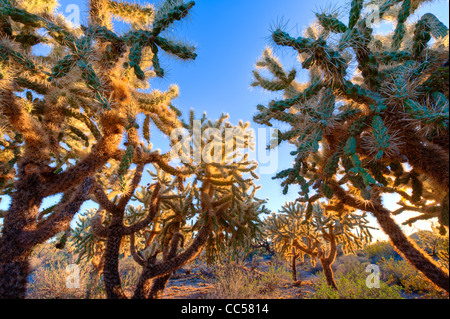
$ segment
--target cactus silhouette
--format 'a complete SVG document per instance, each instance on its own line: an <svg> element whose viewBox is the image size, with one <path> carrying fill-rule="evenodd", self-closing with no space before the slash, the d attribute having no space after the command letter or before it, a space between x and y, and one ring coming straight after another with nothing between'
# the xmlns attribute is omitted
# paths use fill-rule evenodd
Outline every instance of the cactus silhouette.
<svg viewBox="0 0 450 319"><path fill-rule="evenodd" d="M87 1L89 15L87 25L73 26L54 10L58 2L29 2L20 0L0 0L0 119L1 135L0 182L2 195L11 195L10 209L2 213L4 222L0 246L0 298L24 298L26 289L26 281L30 271L28 259L32 247L66 230L71 220L92 191L93 176L109 163L114 169L119 167L118 181L124 187L124 177L130 166L136 162L136 151L140 146L137 117L140 113L148 117L146 129L151 120L166 133L181 125L177 118L178 114L170 105L170 101L179 93L174 85L167 92L153 91L146 93L136 90L149 88L148 79L165 74L158 58L162 51L183 60L192 60L196 58L195 48L191 45L167 38L162 33L176 21L185 18L195 2L167 1L157 8L106 0ZM133 26L120 35L113 30L112 17L118 17ZM44 198L63 193L62 200L51 208L39 211ZM166 162L160 155L145 153L143 163ZM36 55L34 49L37 44L51 45L50 53L42 56ZM127 150L122 150L120 144L126 134Z"/></svg>
<svg viewBox="0 0 450 319"><path fill-rule="evenodd" d="M258 105L254 121L267 126L282 123L290 128L279 132L274 145L285 142L292 143L297 149L290 154L295 158L295 165L279 172L274 178L280 180L286 194L290 185L298 185L301 189L299 201L312 204L321 199L337 201L342 205L371 213L399 252L431 281L448 292L449 286L448 270L443 269L407 238L392 217L407 211L419 213L404 223L411 224L418 220L438 219L442 234L448 233L449 155L448 132L449 128L448 57L448 29L432 14L426 14L415 22L406 21L419 7L419 1L377 1L378 8L376 14L381 20L389 18L394 20L394 31L389 34L377 34L369 27L373 14L362 9L374 1L352 0L348 25L341 21L335 12L317 13L317 22L306 29L304 36L293 37L280 27L275 27L272 33L273 45L292 48L298 55L301 67L309 72L309 82L300 84L296 79L296 70L286 71L273 53L271 48L267 48L256 65L252 86L283 93L282 99L270 101L268 106ZM389 211L382 202L382 194L398 194L400 209ZM268 71L274 78L266 78L261 71ZM430 43L432 35L436 41Z"/></svg>

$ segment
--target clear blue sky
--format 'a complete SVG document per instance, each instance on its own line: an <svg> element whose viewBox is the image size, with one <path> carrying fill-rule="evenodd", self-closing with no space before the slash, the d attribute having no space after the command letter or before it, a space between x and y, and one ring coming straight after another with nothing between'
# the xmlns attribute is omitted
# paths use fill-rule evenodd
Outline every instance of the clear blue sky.
<svg viewBox="0 0 450 319"><path fill-rule="evenodd" d="M256 130L259 126L252 122L258 104L266 104L277 95L266 93L260 89L251 89L252 73L255 63L269 42L270 26L281 20L286 22L293 35L299 35L314 19L314 13L325 7L347 5L351 1L308 0L197 0L188 21L178 22L172 36L189 41L197 46L198 57L194 62L184 63L165 57L162 62L168 73L164 79L151 80L152 87L165 90L174 82L180 86L180 97L173 102L186 116L192 107L200 117L204 110L213 121L223 113L229 113L232 124L237 124L239 120L249 121ZM259 193L259 198L269 198L268 208L274 211L278 210L283 203L296 198L298 190L293 187L287 196L283 196L278 181L273 181L270 175L261 175L259 183L263 186ZM427 12L431 12L438 16L444 24L449 25L448 0L440 0L431 5L427 4L414 15L413 20ZM276 49L277 53L286 67L300 69L292 50L284 49ZM279 170L290 167L292 160L289 154L289 147L283 145L279 150ZM59 9L61 13L66 15L65 10L68 4L76 4L80 6L82 13L81 23L85 23L87 14L84 1L63 0ZM153 144L165 152L167 143L155 137ZM303 71L298 73L298 78L302 79L307 74ZM0 208L5 209L3 200ZM154 2L141 0L140 3Z"/></svg>

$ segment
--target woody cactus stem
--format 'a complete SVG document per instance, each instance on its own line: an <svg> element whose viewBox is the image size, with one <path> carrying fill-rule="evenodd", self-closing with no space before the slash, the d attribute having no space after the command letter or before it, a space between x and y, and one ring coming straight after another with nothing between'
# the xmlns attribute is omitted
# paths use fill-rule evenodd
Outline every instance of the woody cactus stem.
<svg viewBox="0 0 450 319"><path fill-rule="evenodd" d="M372 4L372 1L352 0L348 27L332 15L318 14L317 24L310 26L304 37L294 38L278 27L271 36L276 45L288 47L298 52L302 68L309 71L309 81L305 83L292 82L276 86L287 74L270 49L266 49L256 67L265 69L274 75L272 79L263 78L256 70L254 85L266 89L270 87L282 94L282 98L270 102L267 107L258 105L259 112L254 118L255 122L265 125L273 125L272 121L283 121L289 128L278 135L278 142L287 142L295 145L296 150L290 153L295 157L293 166L278 173L274 178L283 180L281 184L286 194L291 184L302 187L298 201L310 204L322 198L331 203L330 207L346 207L372 213L400 253L432 282L449 292L448 270L439 268L425 253L416 247L392 220L393 213L383 207L378 198L384 193L395 193L401 196L401 211L415 211L420 215L409 219L404 224L436 218L442 235L448 234L449 220L448 199L450 175L449 164L448 28L430 12L411 24L412 15L423 2L407 0L394 1L382 0L376 13L380 19L397 19L393 35L378 34L370 27L371 13L361 9ZM351 61L357 61L358 75L352 77Z"/></svg>
<svg viewBox="0 0 450 319"><path fill-rule="evenodd" d="M300 254L297 253L295 247L292 247L291 267L292 271L292 276L293 282L296 282L297 280L297 260L300 255Z"/></svg>
<svg viewBox="0 0 450 319"><path fill-rule="evenodd" d="M155 101L153 93L139 93L135 90L151 77L148 67L163 71L158 64L149 65L149 52L145 53L146 48L153 48L153 60L157 61L157 48L167 51L181 59L190 60L196 58L195 47L163 38L160 33L188 14L194 3L184 4L167 0L161 14L154 21L153 10L136 5L120 4L113 0L88 0L89 15L88 24L76 29L55 12L57 1L42 1L29 12L30 5L22 0L0 0L0 114L0 127L7 127L9 131L0 138L13 141L11 151L1 143L0 150L2 157L0 164L0 195L11 195L11 204L7 212L2 213L4 224L0 241L0 298L25 298L26 278L29 274L28 257L32 247L65 229L81 203L70 204L85 179L94 175L121 152L119 148L125 129L129 136L134 134L130 126L136 127L135 119L142 112L154 119L171 120L176 124L174 112L169 112L167 104ZM45 213L46 220L40 218L40 207L45 198L60 193L64 193L61 202ZM113 15L134 24L129 32L119 35L114 32L112 26ZM43 59L33 54L33 45L46 42L52 49ZM108 247L108 252L112 253L121 242L118 236ZM147 109L139 100L154 102L152 110ZM138 29L141 24L153 25L152 31ZM129 67L134 67L134 74L127 71ZM26 99L21 96L20 92L26 92ZM168 94L158 94L162 97Z"/></svg>
<svg viewBox="0 0 450 319"><path fill-rule="evenodd" d="M331 248L327 256L322 253L313 251L310 247L305 247L298 242L294 242L294 247L300 250L314 258L316 257L319 259L328 285L337 291L337 287L333 272L331 267L334 262L337 255L336 242L332 241L330 244ZM293 261L292 266L294 267L295 263ZM293 277L295 282L296 278L297 277ZM297 273L293 271L293 275Z"/></svg>
<svg viewBox="0 0 450 319"><path fill-rule="evenodd" d="M320 261L322 266L325 277L328 285L334 289L334 290L338 290L336 282L334 276L334 274L331 267L331 263L329 263L326 261L321 259Z"/></svg>
<svg viewBox="0 0 450 319"><path fill-rule="evenodd" d="M169 274L156 278L153 280L151 289L148 295L148 299L159 299L161 296L172 274L170 272ZM170 247L166 253L164 254L163 261L166 262L170 259L175 258L179 244L183 245L184 237L179 233L175 233L172 238Z"/></svg>
<svg viewBox="0 0 450 319"><path fill-rule="evenodd" d="M91 190L93 183L92 178L86 178L80 186L74 191L66 202L60 203L52 216L48 219L43 221L33 230L25 230L20 223L28 217L26 212L34 211L38 209L40 201L35 202L32 200L39 197L35 194L39 192L38 175L34 174L24 180L16 189L20 190L24 187L30 186L27 192L18 192L12 196L17 196L21 194L28 195L20 199L15 198L11 209L17 209L18 212L22 212L21 217L14 220L15 223L11 223L11 219L5 219L5 224L3 230L3 234L0 240L0 297L6 299L16 299L25 297L27 278L30 272L29 260L28 259L33 248L36 243L42 243L56 235L59 232L67 229L72 218L78 211L80 207L86 199ZM18 202L22 206L19 211Z"/></svg>
<svg viewBox="0 0 450 319"><path fill-rule="evenodd" d="M151 290L152 280L169 275L197 256L199 254L206 243L212 228L210 224L202 226L192 244L182 253L172 258L162 262L156 263L155 258L149 258L145 264L132 299L146 299L150 297L149 293Z"/></svg>
<svg viewBox="0 0 450 319"><path fill-rule="evenodd" d="M331 266L334 262L336 258L337 254L337 249L336 240L332 231L329 240L330 246L330 250L327 257L319 257L320 262L322 266L325 277L328 284L330 286L334 289L337 290L337 286Z"/></svg>
<svg viewBox="0 0 450 319"><path fill-rule="evenodd" d="M431 258L426 257L427 253L423 251L407 238L403 233L395 221L390 217L389 213L383 207L377 206L373 213L384 232L389 236L390 240L396 248L398 252L416 268L428 277L434 284L448 292L449 290L449 273L440 268Z"/></svg>
<svg viewBox="0 0 450 319"><path fill-rule="evenodd" d="M331 267L335 260L337 255L337 247L336 238L331 230L329 234L325 236L327 241L329 244L329 250L327 255L323 250L324 249L319 249L319 251L315 251L312 246L306 247L297 241L294 241L294 245L293 248L296 248L314 258L318 258L320 262L328 285L337 291L337 285L335 280L333 271Z"/></svg>
<svg viewBox="0 0 450 319"><path fill-rule="evenodd" d="M345 204L361 210L370 211L377 220L383 231L388 235L390 240L399 253L415 267L420 271L437 286L449 292L449 275L448 270L440 268L433 259L429 258L427 253L421 249L406 237L397 223L391 218L392 212L383 207L380 196L375 196L375 200L371 204L367 205L360 203L354 198L346 193L343 189L335 184L333 184L332 188L337 197Z"/></svg>
<svg viewBox="0 0 450 319"><path fill-rule="evenodd" d="M391 212L384 208L381 204L381 200L379 198L373 207L372 213L375 216L383 231L389 236L390 240L399 253L416 268L427 276L434 284L448 292L449 290L449 273L440 267L438 265L432 258L426 257L429 255L421 249L407 238L398 225L391 217Z"/></svg>
<svg viewBox="0 0 450 319"><path fill-rule="evenodd" d="M124 219L126 205L131 198L131 194L133 194L141 179L144 166L142 163L137 168L133 179L131 183L131 190L120 197L118 204L115 204L110 201L105 193L98 184L96 185L95 196L100 206L108 212L112 216L110 225L107 227L103 227L100 220L100 216L96 216L91 223L93 233L99 237L105 238L106 242L106 249L104 255L103 277L105 285L107 297L109 299L127 299L122 289L119 271L119 256L121 244L123 237L140 230L146 226L153 220L156 215L159 208L159 204L160 184L156 184L152 196L150 207L147 216L142 223L137 223L130 226L124 226Z"/></svg>

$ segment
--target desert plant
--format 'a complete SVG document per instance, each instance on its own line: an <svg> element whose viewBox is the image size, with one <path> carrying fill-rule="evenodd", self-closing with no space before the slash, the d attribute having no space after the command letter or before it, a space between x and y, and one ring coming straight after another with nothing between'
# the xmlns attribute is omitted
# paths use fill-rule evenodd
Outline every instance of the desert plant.
<svg viewBox="0 0 450 319"><path fill-rule="evenodd" d="M401 299L405 298L401 294L401 287L397 285L380 280L379 287L373 287L371 288L367 286L367 272L364 272L368 263L362 263L359 261L351 258L342 262L336 271L336 281L338 289L334 290L328 285L324 275L320 274L314 285L315 293L309 294L309 298L318 299Z"/></svg>
<svg viewBox="0 0 450 319"><path fill-rule="evenodd" d="M365 214L359 215L355 214L350 211L340 211L328 210L318 203L307 206L301 203L288 202L284 205L278 214L274 213L265 220L264 229L265 233L274 245L275 249L291 259L291 267L294 281L296 281L296 260L300 257L302 261L306 256L310 256L313 265L319 260L328 283L332 288L337 289L331 264L336 260L338 244L342 247L343 252L347 254L362 248L364 244L371 241L368 223Z"/></svg>
<svg viewBox="0 0 450 319"><path fill-rule="evenodd" d="M137 161L135 151L139 146L137 116L143 114L166 132L180 125L176 111L169 107L170 101L178 92L174 85L166 94L156 90L146 93L136 90L148 88L148 80L155 76L164 76L158 57L163 51L183 60L192 60L197 56L193 46L166 38L163 33L176 21L185 18L195 2L167 1L157 8L106 0L87 0L89 16L87 25L73 26L55 11L56 1L39 1L1 0L0 5L0 56L1 164L1 193L11 196L11 205L5 213L0 246L0 298L23 298L26 290L26 279L29 273L28 259L31 249L36 245L67 229L70 222L88 196L93 186L92 176L108 164L118 172L119 185L130 164ZM126 32L120 35L113 30L112 17L119 17L133 26ZM44 198L63 193L62 200L51 208L39 211ZM165 161L160 155L144 152L141 161ZM51 45L50 53L43 56L36 55L36 45ZM128 147L123 151L120 144L126 132ZM148 137L148 125L143 125L143 134Z"/></svg>
<svg viewBox="0 0 450 319"><path fill-rule="evenodd" d="M256 123L272 126L274 122L283 123L287 130L279 131L272 147L287 140L297 148L290 154L295 157L294 166L278 173L274 178L283 180L281 184L286 193L290 185L297 184L301 189L299 201L311 204L321 199L332 200L342 207L348 207L371 213L401 255L439 287L448 291L449 287L448 269L443 269L407 237L392 217L405 212L417 212L417 216L408 219L404 224L411 224L418 220L437 219L442 235L448 231L449 202L448 79L448 29L430 13L413 22L406 21L423 1L374 1L352 0L347 24L341 21L338 12L333 11L318 13L316 23L306 29L304 36L292 37L280 27L275 27L272 33L273 44L282 47L289 47L297 52L302 68L309 70L309 82L300 84L296 80L296 70L286 71L268 47L256 65L254 86L284 93L281 99L271 101L268 106L258 105L258 114L253 118ZM388 34L375 34L371 24L374 17L382 21L387 18L394 19L395 30ZM383 205L382 196L386 192L400 195L399 209L391 211ZM378 9L372 13L366 5L375 3ZM261 70L270 71L272 79L262 76ZM431 37L436 39L429 45Z"/></svg>
<svg viewBox="0 0 450 319"><path fill-rule="evenodd" d="M428 281L426 277L404 260L396 260L392 258L382 258L378 263L381 270L381 280L390 285L395 285L402 288L403 292L407 294L418 294L420 297L425 299L448 298L448 294L440 289L436 289L436 286Z"/></svg>
<svg viewBox="0 0 450 319"><path fill-rule="evenodd" d="M214 289L208 294L207 298L214 299L252 299L277 298L277 289L289 282L289 275L286 269L272 265L268 269L263 272L248 268L235 261L225 259L213 267L213 271L214 277L210 280L214 285Z"/></svg>
<svg viewBox="0 0 450 319"><path fill-rule="evenodd" d="M226 121L225 115L214 123L204 118L196 123L191 112L190 123L183 123L189 134L199 124L199 140L189 139L186 143L197 143L203 157L215 157L214 161L195 157L195 151L184 153L182 167L174 168L164 163L166 172L155 164L156 172L148 171L156 183L137 191L144 167L139 163L130 177L124 176L127 192L119 195L114 189L108 194L96 181L94 195L101 208L95 215L89 217L90 222L80 221L75 231L74 243L81 257L88 260L103 259L103 276L108 298L126 298L122 286L118 267L120 255L131 255L136 262L142 266L142 272L135 288L133 298L156 298L161 295L172 273L193 259L204 249L207 257L212 257L226 247L241 247L251 240L258 230L259 221L258 217L263 201L255 197L257 188L254 184L256 163L247 160L247 155L242 156L238 154L248 148L250 144L244 139L242 143L224 138L228 130L234 131L236 140L242 139L249 125L242 123L235 127ZM127 203L132 199L144 205L136 207ZM224 150L218 157L218 149ZM215 130L213 135L205 133ZM130 185L125 181L131 179Z"/></svg>
<svg viewBox="0 0 450 319"><path fill-rule="evenodd" d="M427 230L420 230L409 237L414 237L414 239L420 247L426 251L430 256L436 259L440 257L443 251L448 251L448 236L443 236L439 233L439 229L432 224L431 231Z"/></svg>
<svg viewBox="0 0 450 319"><path fill-rule="evenodd" d="M392 257L396 259L402 258L396 253L396 252L394 248L389 241L378 241L377 242L368 244L369 245L364 246L363 251L363 252L370 260L372 264L375 264L383 258L388 258Z"/></svg>

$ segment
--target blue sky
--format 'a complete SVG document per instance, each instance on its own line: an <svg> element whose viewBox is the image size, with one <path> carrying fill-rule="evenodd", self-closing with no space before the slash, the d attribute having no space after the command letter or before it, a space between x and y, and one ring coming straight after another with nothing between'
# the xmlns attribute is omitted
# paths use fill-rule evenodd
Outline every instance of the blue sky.
<svg viewBox="0 0 450 319"><path fill-rule="evenodd" d="M198 117L205 111L212 120L216 119L223 113L228 113L230 122L236 125L239 120L251 122L252 128L262 127L252 122L252 118L256 113L256 106L260 104L267 105L270 100L279 96L250 88L254 65L265 47L269 44L270 28L280 20L286 22L293 35L299 35L314 19L314 13L325 7L338 7L342 5L348 5L349 1L309 0L197 0L188 21L178 22L172 36L197 45L198 58L192 62L180 62L170 58L163 58L162 65L168 72L164 79L151 80L151 86L165 91L172 82L180 86L180 97L173 102L186 116L190 109L194 109ZM269 198L268 207L274 211L278 210L285 201L295 200L298 190L293 186L287 196L283 196L278 180L273 181L270 175L260 175L259 183L262 187L258 194L260 198ZM449 25L448 0L440 0L431 5L426 5L411 19L415 19L424 13L431 12L438 16L444 24ZM299 80L307 76L305 71L301 72L292 50L286 49L276 49L275 52L287 68L296 67ZM283 146L278 149L279 170L290 167L292 161L288 146ZM82 13L81 24L86 21L86 9L84 1L64 0L58 10L67 16L65 10L70 3L79 5ZM167 141L153 134L155 148L166 150ZM5 209L3 200L0 208ZM141 5L148 2L140 0Z"/></svg>

